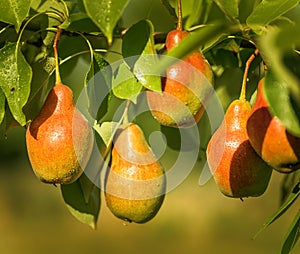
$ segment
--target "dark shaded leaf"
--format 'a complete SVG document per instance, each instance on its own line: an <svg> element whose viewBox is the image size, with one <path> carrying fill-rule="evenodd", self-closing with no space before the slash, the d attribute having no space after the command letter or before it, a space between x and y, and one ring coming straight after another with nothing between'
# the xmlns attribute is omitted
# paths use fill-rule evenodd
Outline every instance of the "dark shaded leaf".
<svg viewBox="0 0 300 254"><path fill-rule="evenodd" d="M287 210L296 200L299 197L300 193L300 181L294 188L293 190L286 200L272 216L266 221L254 237L255 238L264 230L271 224L283 215Z"/></svg>
<svg viewBox="0 0 300 254"><path fill-rule="evenodd" d="M112 78L112 72L111 68L109 64L102 56L102 55L96 52L93 52L93 58L91 61L89 69L85 77L85 88L86 96L84 104L82 98L80 103L82 113L86 110L88 110L86 117L90 116L94 119L98 119L102 117L106 113L107 105L107 96L109 95L111 86Z"/></svg>
<svg viewBox="0 0 300 254"><path fill-rule="evenodd" d="M61 190L63 198L68 208L71 213L75 218L83 223L88 225L94 229L95 229L100 209L100 189L96 186L83 174L78 180L73 183L66 185L61 185Z"/></svg>
<svg viewBox="0 0 300 254"><path fill-rule="evenodd" d="M27 102L23 110L26 116L27 120L31 120L35 118L38 114L43 104L47 94L52 86L48 83L51 75L55 68L55 61L53 57L48 57L35 63L31 66L33 73L30 94ZM53 79L53 86L54 84L54 77Z"/></svg>
<svg viewBox="0 0 300 254"><path fill-rule="evenodd" d="M234 22L234 23L238 22L239 8L239 4L240 0L234 0L230 1L226 0L214 0L214 1L225 14L229 19L230 20Z"/></svg>
<svg viewBox="0 0 300 254"><path fill-rule="evenodd" d="M282 246L281 253L282 254L288 254L293 248L297 242L300 236L300 209L295 217L295 218L291 224L284 242Z"/></svg>

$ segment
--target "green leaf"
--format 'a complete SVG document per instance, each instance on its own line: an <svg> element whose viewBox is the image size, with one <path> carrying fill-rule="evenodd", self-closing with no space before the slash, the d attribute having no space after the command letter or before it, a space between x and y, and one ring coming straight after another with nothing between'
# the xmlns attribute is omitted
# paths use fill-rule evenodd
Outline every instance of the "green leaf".
<svg viewBox="0 0 300 254"><path fill-rule="evenodd" d="M70 24L67 29L67 30L74 31L89 33L94 34L99 34L101 33L99 29L92 21L87 15L88 14L84 13L80 12L81 13L71 13L70 16Z"/></svg>
<svg viewBox="0 0 300 254"><path fill-rule="evenodd" d="M86 74L85 79L85 88L87 97L84 106L82 110L88 110L88 114L94 119L101 117L98 113L99 113L99 105L100 107L102 116L106 111L107 105L104 105L106 95L109 95L111 84L112 71L110 66L108 62L103 58L101 54L93 52L93 58L90 64L89 70Z"/></svg>
<svg viewBox="0 0 300 254"><path fill-rule="evenodd" d="M263 88L263 92L267 101L269 105L270 112L274 115L278 117L289 132L295 135L300 136L300 119L298 119L296 111L291 101L290 93L289 92L288 87L285 82L276 76L270 71L268 71L265 76L264 84Z"/></svg>
<svg viewBox="0 0 300 254"><path fill-rule="evenodd" d="M222 23L217 23L215 24L211 24L207 25L201 29L191 34L180 42L177 46L169 51L166 55L167 57L163 57L158 63L153 71L155 73L159 73L163 74L167 67L168 67L189 54L193 51L206 44L214 44L221 39L220 37L232 30L226 26Z"/></svg>
<svg viewBox="0 0 300 254"><path fill-rule="evenodd" d="M230 20L234 22L234 23L238 22L239 10L239 4L240 0L230 0L232 1L224 0L214 0L214 1L225 14L229 19Z"/></svg>
<svg viewBox="0 0 300 254"><path fill-rule="evenodd" d="M33 74L32 79L30 93L28 100L26 104L23 109L27 119L30 120L34 119L40 111L40 110L44 103L46 96L49 91L49 87L51 87L49 80L51 75L55 68L55 62L54 57L47 57L43 59L36 62L31 66ZM54 77L53 80L54 82Z"/></svg>
<svg viewBox="0 0 300 254"><path fill-rule="evenodd" d="M100 189L93 184L83 173L82 175L78 180L73 183L66 185L61 185L61 190L63 198L68 208L71 213L75 218L83 223L88 225L94 229L96 228L97 221L100 209Z"/></svg>
<svg viewBox="0 0 300 254"><path fill-rule="evenodd" d="M0 124L1 124L4 118L5 114L5 96L1 88L0 90Z"/></svg>
<svg viewBox="0 0 300 254"><path fill-rule="evenodd" d="M46 1L33 1L31 4L31 8L37 12L39 13L43 13L48 12L48 15L45 15L44 20L42 20L41 25L42 32L43 42L46 46L52 46L53 41L55 36L55 32L46 30L47 28L51 27L64 26L61 28L65 29L67 25L65 24L69 24L69 21L67 16L68 14L66 8L66 7L62 1L52 0L48 0ZM62 17L58 16L58 12L59 13L64 16L65 20L62 20Z"/></svg>
<svg viewBox="0 0 300 254"><path fill-rule="evenodd" d="M136 101L137 96L140 92L141 91L143 86L142 85L133 74L125 63L121 63L116 72L112 82L113 86L113 92L116 97L123 99L129 99L133 102L135 103Z"/></svg>
<svg viewBox="0 0 300 254"><path fill-rule="evenodd" d="M281 16L293 8L297 5L299 1L297 0L263 0L255 9L247 19L247 24L251 27L255 29L257 25L264 26L268 25L271 22L277 18Z"/></svg>
<svg viewBox="0 0 300 254"><path fill-rule="evenodd" d="M192 6L191 11L187 16L187 19L184 25L187 30L193 26L200 24L204 24L207 23L208 18L211 12L211 7L213 3L213 0L200 0L198 1L194 1Z"/></svg>
<svg viewBox="0 0 300 254"><path fill-rule="evenodd" d="M152 72L153 67L157 65L158 59L154 46L154 38L153 36L154 30L153 26L151 22L147 20L141 20L129 29L124 36L122 44L122 52L124 59L133 71L134 74L139 81L144 87L148 89L157 91L161 92L161 81L159 76ZM136 35L140 35L137 37Z"/></svg>
<svg viewBox="0 0 300 254"><path fill-rule="evenodd" d="M108 43L111 44L113 39L113 31L117 23L121 16L123 11L127 4L128 0L103 0L99 1L89 0L83 0L84 5L87 13L88 15L92 20L100 29L108 39Z"/></svg>
<svg viewBox="0 0 300 254"><path fill-rule="evenodd" d="M286 200L286 199L291 192L293 188L298 182L300 178L300 170L299 170L295 172L290 174L285 174L283 177L282 182L280 186L281 194L280 192L281 196L280 198L281 204Z"/></svg>
<svg viewBox="0 0 300 254"><path fill-rule="evenodd" d="M169 0L161 0L162 3L165 7L169 13L171 17L173 17L174 20L177 20L177 16L175 8L171 7L173 6L171 5Z"/></svg>
<svg viewBox="0 0 300 254"><path fill-rule="evenodd" d="M10 109L15 119L23 126L26 124L26 118L22 110L28 99L30 91L30 85L32 77L32 71L30 66L29 66L19 48L18 48L16 43L7 43L0 51L0 86L5 95Z"/></svg>
<svg viewBox="0 0 300 254"><path fill-rule="evenodd" d="M300 193L300 183L298 183L294 188L293 190L286 200L272 216L266 221L254 237L255 238L264 230L271 224L284 214L287 210L296 200L299 197Z"/></svg>
<svg viewBox="0 0 300 254"><path fill-rule="evenodd" d="M96 131L101 137L103 141L107 148L109 146L113 136L116 130L119 126L119 123L115 122L104 122L100 125L101 124L95 124L93 127Z"/></svg>
<svg viewBox="0 0 300 254"><path fill-rule="evenodd" d="M135 62L128 61L130 60L131 55L132 56L140 56L143 52L146 46L153 31L150 21L144 20L142 20L137 23L130 27L130 28L125 34L123 38L122 45L122 54L125 60L132 69L135 63ZM154 48L151 50L150 48L149 50L152 54L155 53ZM138 59L137 57L136 60Z"/></svg>
<svg viewBox="0 0 300 254"><path fill-rule="evenodd" d="M30 8L30 4L31 0L21 0L23 1L17 0L0 0L1 11L0 14L0 21L6 22L14 25L17 32L18 32L22 23L26 17L28 13Z"/></svg>
<svg viewBox="0 0 300 254"><path fill-rule="evenodd" d="M295 47L300 47L300 39L297 35L300 28L300 24L296 26L285 26L280 29L278 28L268 28L267 32L260 38L260 42L259 49L264 61L269 68L271 68L274 73L284 81L293 98L293 99L300 109L300 56L294 52Z"/></svg>
<svg viewBox="0 0 300 254"><path fill-rule="evenodd" d="M295 218L291 224L284 242L280 253L283 254L288 254L292 250L300 236L300 209L295 217Z"/></svg>

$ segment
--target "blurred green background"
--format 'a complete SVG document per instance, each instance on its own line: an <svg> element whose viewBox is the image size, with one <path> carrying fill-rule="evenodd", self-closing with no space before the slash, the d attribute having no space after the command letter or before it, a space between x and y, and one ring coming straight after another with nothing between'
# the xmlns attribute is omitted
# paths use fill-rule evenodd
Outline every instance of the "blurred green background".
<svg viewBox="0 0 300 254"><path fill-rule="evenodd" d="M243 202L237 199L226 198L219 192L213 180L202 186L197 185L200 174L200 164L196 165L193 171L186 180L173 191L168 193L161 209L155 218L148 223L139 225L126 223L114 217L107 208L102 194L102 201L100 214L96 230L92 230L87 226L75 220L68 211L63 201L58 187L41 183L35 176L32 171L27 157L24 137L25 131L21 128L12 128L6 139L2 139L0 143L0 193L1 197L0 210L0 253L8 254L57 253L189 253L234 253L253 254L278 253L281 244L289 225L299 206L299 201L281 218L260 234L256 240L251 239L268 216L272 214L279 205L281 175L274 172L268 189L262 197L245 199ZM299 243L292 253L300 253Z"/></svg>

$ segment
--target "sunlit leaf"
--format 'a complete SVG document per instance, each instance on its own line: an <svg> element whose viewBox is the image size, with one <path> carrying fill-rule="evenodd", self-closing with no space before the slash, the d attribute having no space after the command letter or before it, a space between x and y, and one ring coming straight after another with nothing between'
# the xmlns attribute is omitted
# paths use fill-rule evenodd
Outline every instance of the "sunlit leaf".
<svg viewBox="0 0 300 254"><path fill-rule="evenodd" d="M300 236L300 209L295 217L295 218L291 224L284 242L280 253L283 254L288 254L293 248L297 242Z"/></svg>
<svg viewBox="0 0 300 254"><path fill-rule="evenodd" d="M95 229L100 209L100 189L96 186L83 174L78 180L73 183L65 185L61 185L61 189L62 195L67 207L71 213L75 218L83 223L88 225L94 229ZM85 180L80 180L81 178L85 178Z"/></svg>
<svg viewBox="0 0 300 254"><path fill-rule="evenodd" d="M123 99L129 99L133 101L135 104L137 96L140 92L141 91L143 86L142 85L133 74L125 63L122 63L118 68L112 82L113 86L113 92L116 97Z"/></svg>
<svg viewBox="0 0 300 254"><path fill-rule="evenodd" d="M271 224L283 215L292 204L296 201L300 194L300 183L298 183L294 188L293 190L287 198L286 200L272 216L266 221L254 237L255 238L264 230Z"/></svg>
<svg viewBox="0 0 300 254"><path fill-rule="evenodd" d="M297 0L263 0L255 9L247 19L247 24L251 27L257 28L255 27L258 25L263 26L267 25L272 21L281 16L293 8L297 5L299 1Z"/></svg>
<svg viewBox="0 0 300 254"><path fill-rule="evenodd" d="M99 1L89 0L83 0L83 1L87 14L100 29L104 34L107 38L110 45L111 44L113 39L113 31L117 23L121 16L123 11L127 4L128 0L103 0Z"/></svg>
<svg viewBox="0 0 300 254"><path fill-rule="evenodd" d="M270 112L278 117L287 129L290 132L295 135L300 136L300 120L297 116L296 110L291 102L291 99L288 87L285 82L278 77L274 75L271 71L268 71L265 76L263 91L266 99L269 105ZM280 103L277 102L280 101Z"/></svg>
<svg viewBox="0 0 300 254"><path fill-rule="evenodd" d="M0 88L0 124L1 124L4 118L5 114L5 96L2 90Z"/></svg>
<svg viewBox="0 0 300 254"><path fill-rule="evenodd" d="M103 122L101 125L99 124L94 125L94 128L96 131L101 137L103 141L107 148L109 145L111 144L109 144L112 139L112 137L114 134L116 130L119 125L117 122Z"/></svg>
<svg viewBox="0 0 300 254"><path fill-rule="evenodd" d="M28 13L30 8L30 4L31 0L21 0L23 1L17 0L0 0L1 11L0 12L0 21L6 22L15 25L16 31L18 32L22 23L26 17Z"/></svg>
<svg viewBox="0 0 300 254"><path fill-rule="evenodd" d="M23 126L26 124L26 119L22 109L26 103L28 99L30 91L30 85L32 77L32 71L30 66L29 66L19 48L17 48L17 43L7 43L0 51L0 86L5 95L10 109L15 119Z"/></svg>

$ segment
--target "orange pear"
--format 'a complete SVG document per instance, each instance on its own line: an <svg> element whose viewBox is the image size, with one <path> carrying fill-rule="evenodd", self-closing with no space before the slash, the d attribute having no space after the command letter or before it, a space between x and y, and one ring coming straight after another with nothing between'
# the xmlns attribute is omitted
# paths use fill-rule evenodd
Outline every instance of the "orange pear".
<svg viewBox="0 0 300 254"><path fill-rule="evenodd" d="M73 94L71 90L68 86L58 83L51 89L43 106L39 114L31 123L27 129L26 134L26 140L28 155L34 172L42 182L56 184L68 184L74 182L82 174L83 170L89 159L93 145L93 133L87 121L84 117L75 107L73 99Z"/></svg>
<svg viewBox="0 0 300 254"><path fill-rule="evenodd" d="M250 103L245 100L234 100L229 106L226 112L223 122L212 136L208 144L207 151L207 160L215 181L222 193L228 197L239 198L262 195L265 191L268 185L271 176L272 170L256 153L250 144L246 129L246 123L251 110Z"/></svg>
<svg viewBox="0 0 300 254"><path fill-rule="evenodd" d="M107 205L113 214L117 217L130 222L144 223L150 220L156 215L160 208L164 199L164 195L166 186L166 181L164 171L161 165L152 152L146 141L143 133L138 125L132 123L121 126L119 131L116 135L114 145L112 152L111 167L107 174L105 185L105 195Z"/></svg>
<svg viewBox="0 0 300 254"><path fill-rule="evenodd" d="M269 110L269 106L264 96L262 89L263 89L264 79L259 82L257 93L257 97L248 120L247 123L247 130L250 142L256 152L271 166L276 170L282 173L289 173L300 169L300 138L295 136L288 132L284 125L282 123L277 117L272 115Z"/></svg>
<svg viewBox="0 0 300 254"><path fill-rule="evenodd" d="M162 93L151 91L147 91L147 101L152 114L157 121L162 125L173 127L190 127L199 121L205 109L203 105L207 100L209 98L212 91L211 86L213 79L212 71L210 65L200 51L195 51L182 60L169 67L166 72L166 77L162 79ZM189 35L188 31L173 30L168 33L166 40L166 47L168 51L177 46L181 40Z"/></svg>

